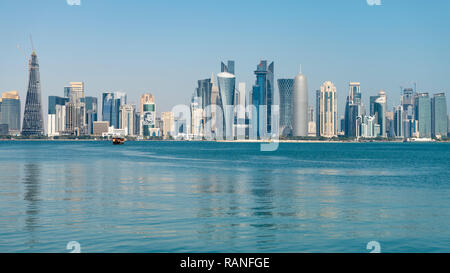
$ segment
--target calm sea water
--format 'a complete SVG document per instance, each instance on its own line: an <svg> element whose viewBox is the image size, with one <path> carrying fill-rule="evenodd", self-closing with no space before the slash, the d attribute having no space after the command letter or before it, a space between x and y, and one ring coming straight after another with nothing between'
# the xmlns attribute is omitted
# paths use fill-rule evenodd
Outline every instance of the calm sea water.
<svg viewBox="0 0 450 273"><path fill-rule="evenodd" d="M450 252L450 143L337 143L281 144L276 152L261 152L258 143L167 142L128 142L124 145L114 146L109 142L0 142L0 252L70 252L65 247L70 240L80 242L82 252L368 252L365 245L372 240L380 242L382 252Z"/></svg>

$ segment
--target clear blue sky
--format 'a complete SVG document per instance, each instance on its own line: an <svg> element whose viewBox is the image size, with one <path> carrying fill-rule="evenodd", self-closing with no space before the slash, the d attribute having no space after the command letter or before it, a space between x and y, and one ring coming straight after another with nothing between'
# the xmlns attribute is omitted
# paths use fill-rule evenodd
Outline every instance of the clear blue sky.
<svg viewBox="0 0 450 273"><path fill-rule="evenodd" d="M204 0L154 0L150 1L124 0L81 0L81 6L69 6L65 0L0 0L0 91L19 90L22 100L25 100L27 80L27 62L15 45L20 44L28 52L32 52L28 36L31 32L39 59L45 114L48 95L63 95L63 87L71 81L85 81L86 95L99 96L104 91L123 91L128 93L129 102L137 102L140 94L151 91L156 97L158 112L170 110L173 105L188 102L198 79L209 78L212 72L219 73L220 61L235 60L237 80L246 82L248 90L255 81L253 72L260 59L275 61L275 78L294 77L300 66L308 79L310 104L314 103L314 92L325 80L330 80L337 85L340 115L342 114L349 81L361 81L364 103L381 89L387 90L389 107L399 102L400 86L410 86L416 81L418 90L432 93L445 92L449 98L450 52L450 0L381 0L382 6L369 6L365 0L290 0L230 0L226 1Z"/></svg>

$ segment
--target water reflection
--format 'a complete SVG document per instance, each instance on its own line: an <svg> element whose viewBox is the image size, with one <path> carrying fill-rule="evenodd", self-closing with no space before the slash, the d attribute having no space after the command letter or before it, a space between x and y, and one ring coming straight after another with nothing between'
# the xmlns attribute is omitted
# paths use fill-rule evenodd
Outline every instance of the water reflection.
<svg viewBox="0 0 450 273"><path fill-rule="evenodd" d="M26 201L25 214L26 215L25 222L25 229L28 233L30 237L28 243L31 248L38 243L39 238L35 235L37 230L40 226L40 220L39 216L40 208L40 199L41 167L39 163L25 163L24 166L24 175L23 179L24 191L24 200Z"/></svg>

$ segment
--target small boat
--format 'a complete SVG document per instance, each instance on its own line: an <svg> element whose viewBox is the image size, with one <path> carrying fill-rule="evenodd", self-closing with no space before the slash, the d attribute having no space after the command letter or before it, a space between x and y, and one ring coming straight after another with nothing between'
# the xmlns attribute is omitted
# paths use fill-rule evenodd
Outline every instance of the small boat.
<svg viewBox="0 0 450 273"><path fill-rule="evenodd" d="M113 137L112 140L112 142L114 145L123 144L125 143L125 138L123 137Z"/></svg>

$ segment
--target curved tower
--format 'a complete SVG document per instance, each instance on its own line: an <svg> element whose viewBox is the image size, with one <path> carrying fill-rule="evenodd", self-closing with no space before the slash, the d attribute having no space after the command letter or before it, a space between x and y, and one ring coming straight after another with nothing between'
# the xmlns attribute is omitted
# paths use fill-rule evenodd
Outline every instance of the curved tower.
<svg viewBox="0 0 450 273"><path fill-rule="evenodd" d="M224 119L224 132L226 133L226 137L231 137L233 130L233 119L234 111L233 111L235 92L235 77L233 74L226 72L222 72L217 75L218 80L219 92Z"/></svg>
<svg viewBox="0 0 450 273"><path fill-rule="evenodd" d="M29 79L26 100L23 123L22 130L22 135L27 136L39 136L44 134L43 125L43 119L41 103L41 92L40 77L38 59L35 51L33 51L31 57L29 61Z"/></svg>
<svg viewBox="0 0 450 273"><path fill-rule="evenodd" d="M308 97L307 80L305 76L300 72L294 79L294 84L292 105L292 109L293 113L292 118L293 136L308 136Z"/></svg>

